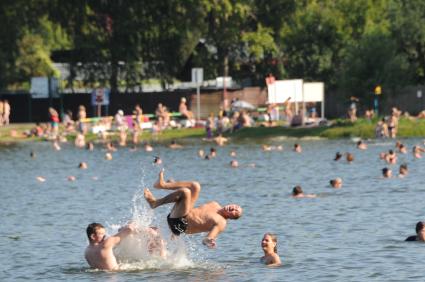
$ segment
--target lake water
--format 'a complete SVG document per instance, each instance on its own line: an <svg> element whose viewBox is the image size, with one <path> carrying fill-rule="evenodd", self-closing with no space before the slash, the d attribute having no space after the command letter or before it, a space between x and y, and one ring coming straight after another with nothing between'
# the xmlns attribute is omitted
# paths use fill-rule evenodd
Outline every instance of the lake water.
<svg viewBox="0 0 425 282"><path fill-rule="evenodd" d="M387 165L377 157L380 152L394 148L394 141L370 141L368 151L358 151L352 140L324 141L284 139L274 138L260 142L285 146L283 151L264 152L260 149L261 143L243 142L218 149L218 156L210 161L197 158L198 149L208 150L210 144L187 141L183 150L173 150L159 146L151 153L121 149L113 153L113 161L104 160L105 151L98 146L93 152L77 149L64 143L61 151L54 151L50 143L32 143L0 148L0 219L0 281L233 281L424 281L425 244L403 241L409 235L414 235L416 221L425 220L425 187L424 183L425 159L414 159L411 153L399 156L398 164L391 166L396 176L399 164L407 162L410 173L406 178L381 179L381 169ZM171 206L162 206L152 212L143 200L141 191L144 186L152 187L160 168L151 163L156 154L163 159L166 177L178 180L198 180L202 186L199 204L214 200L222 204L238 202L244 209L244 215L239 220L229 221L226 231L219 236L216 249L210 251L200 243L204 235L183 236L178 241L171 241L165 218ZM110 272L91 270L86 263L83 254L87 243L85 228L89 222L102 222L110 235L121 225L133 217L145 224L158 225L168 242L171 256L165 261L136 262L124 265L121 272ZM280 267L270 268L258 262L262 254L260 242L265 231L278 234L278 251L284 264ZM301 185L306 193L317 193L319 198L294 199L289 196L294 185ZM337 151L354 153L355 161L350 165L344 160L336 162L332 159ZM240 167L232 170L229 165L231 150L237 150ZM329 180L339 176L345 181L341 190L330 189ZM304 153L298 154L290 150L296 141L302 144ZM401 140L410 150L413 145L423 143L418 139ZM88 163L88 170L80 170L76 167L81 160ZM164 191L151 189L156 196L166 195ZM77 177L75 182L66 181L69 174ZM34 160L29 157L31 149L38 155ZM45 182L36 181L37 176L45 177Z"/></svg>

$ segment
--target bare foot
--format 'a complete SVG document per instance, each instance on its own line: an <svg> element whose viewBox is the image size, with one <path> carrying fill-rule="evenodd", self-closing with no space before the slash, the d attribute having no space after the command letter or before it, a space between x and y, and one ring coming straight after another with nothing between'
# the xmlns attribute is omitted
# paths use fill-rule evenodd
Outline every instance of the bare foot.
<svg viewBox="0 0 425 282"><path fill-rule="evenodd" d="M161 170L159 174L158 180L154 185L154 187L159 189L164 188L165 181L164 180L164 169L161 169Z"/></svg>
<svg viewBox="0 0 425 282"><path fill-rule="evenodd" d="M148 188L145 188L144 192L144 196L146 200L149 204L152 209L154 209L156 206L156 200L155 198Z"/></svg>

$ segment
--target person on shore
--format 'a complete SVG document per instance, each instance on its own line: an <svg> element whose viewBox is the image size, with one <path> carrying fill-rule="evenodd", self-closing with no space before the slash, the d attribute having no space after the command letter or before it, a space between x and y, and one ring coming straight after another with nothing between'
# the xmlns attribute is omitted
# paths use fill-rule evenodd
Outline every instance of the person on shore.
<svg viewBox="0 0 425 282"><path fill-rule="evenodd" d="M10 119L11 108L9 103L8 100L4 100L3 105L3 124L5 125L9 125Z"/></svg>
<svg viewBox="0 0 425 282"><path fill-rule="evenodd" d="M338 189L342 187L342 179L338 177L337 178L330 180L330 184L332 188Z"/></svg>
<svg viewBox="0 0 425 282"><path fill-rule="evenodd" d="M264 252L264 256L262 257L261 257L260 261L268 266L276 266L281 265L281 261L279 256L277 253L277 236L274 234L270 233L265 233L261 242L261 246Z"/></svg>
<svg viewBox="0 0 425 282"><path fill-rule="evenodd" d="M180 113L189 120L192 120L193 118L193 114L192 112L188 110L188 108L186 104L186 98L182 97L180 101L179 110Z"/></svg>
<svg viewBox="0 0 425 282"><path fill-rule="evenodd" d="M52 134L52 138L56 138L58 134L59 128L59 123L60 121L58 112L53 108L51 106L48 110L51 122Z"/></svg>
<svg viewBox="0 0 425 282"><path fill-rule="evenodd" d="M304 194L303 190L302 190L301 186L295 186L292 191L292 197L295 198L314 198L318 196L314 194Z"/></svg>
<svg viewBox="0 0 425 282"><path fill-rule="evenodd" d="M216 248L216 239L219 234L225 230L228 219L238 219L242 214L242 208L234 203L223 207L215 201L209 202L201 206L195 207L201 188L200 184L195 181L190 181L166 182L164 179L164 170L160 171L158 180L154 185L155 188L167 190L172 190L173 192L162 198L156 199L147 187L144 191L144 196L146 200L153 209L168 203L175 203L170 213L167 217L167 221L170 229L174 236L178 236L183 233L192 234L204 232L208 232L207 236L203 239L202 243L210 248Z"/></svg>
<svg viewBox="0 0 425 282"><path fill-rule="evenodd" d="M414 241L425 242L425 222L421 221L416 223L416 235L409 236L409 237L404 240L407 241Z"/></svg>
<svg viewBox="0 0 425 282"><path fill-rule="evenodd" d="M87 131L86 124L85 126L85 121L87 117L86 109L84 105L80 105L78 109L78 116L77 114L78 123L77 121L78 127L78 131L83 134L85 134Z"/></svg>

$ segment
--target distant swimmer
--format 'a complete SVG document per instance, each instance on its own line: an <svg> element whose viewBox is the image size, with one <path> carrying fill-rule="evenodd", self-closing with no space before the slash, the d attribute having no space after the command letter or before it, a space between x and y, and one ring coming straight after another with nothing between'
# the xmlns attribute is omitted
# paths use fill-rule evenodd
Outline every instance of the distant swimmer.
<svg viewBox="0 0 425 282"><path fill-rule="evenodd" d="M216 157L217 156L217 152L215 148L211 147L210 150L210 154L208 155L212 158Z"/></svg>
<svg viewBox="0 0 425 282"><path fill-rule="evenodd" d="M147 152L150 152L154 150L152 146L150 144L146 143L144 146L144 150Z"/></svg>
<svg viewBox="0 0 425 282"><path fill-rule="evenodd" d="M237 156L237 152L234 150L233 150L228 154L232 157L236 157Z"/></svg>
<svg viewBox="0 0 425 282"><path fill-rule="evenodd" d="M85 162L80 162L78 168L83 169L87 169L88 167L87 163Z"/></svg>
<svg viewBox="0 0 425 282"><path fill-rule="evenodd" d="M397 149L399 153L406 154L407 152L407 147L399 141L397 141L395 145L395 146Z"/></svg>
<svg viewBox="0 0 425 282"><path fill-rule="evenodd" d="M113 158L111 153L109 152L108 151L105 155L105 159L108 160L112 160Z"/></svg>
<svg viewBox="0 0 425 282"><path fill-rule="evenodd" d="M271 233L265 233L261 242L261 246L264 252L264 256L262 257L261 257L260 261L268 266L276 266L281 265L281 261L279 256L277 253L277 236Z"/></svg>
<svg viewBox="0 0 425 282"><path fill-rule="evenodd" d="M68 175L67 180L72 182L76 180L76 177L74 176L69 176Z"/></svg>
<svg viewBox="0 0 425 282"><path fill-rule="evenodd" d="M205 157L205 153L203 149L199 149L198 151L198 155L200 158L204 158Z"/></svg>
<svg viewBox="0 0 425 282"><path fill-rule="evenodd" d="M361 140L360 139L357 143L357 149L362 150L366 150L367 148L367 144L365 143Z"/></svg>
<svg viewBox="0 0 425 282"><path fill-rule="evenodd" d="M392 173L391 169L390 169L386 167L382 169L382 174L384 178L390 178L392 177Z"/></svg>
<svg viewBox="0 0 425 282"><path fill-rule="evenodd" d="M414 146L412 149L413 156L416 158L422 158L422 153L425 152L425 150L419 146Z"/></svg>
<svg viewBox="0 0 425 282"><path fill-rule="evenodd" d="M237 160L231 160L230 165L232 168L236 168L239 167L239 164Z"/></svg>
<svg viewBox="0 0 425 282"><path fill-rule="evenodd" d="M214 142L219 146L223 146L227 143L225 142L228 142L228 138L223 137L222 134L219 134L218 136L214 138Z"/></svg>
<svg viewBox="0 0 425 282"><path fill-rule="evenodd" d="M92 142L88 142L86 145L86 149L89 151L93 151L94 149L94 143Z"/></svg>
<svg viewBox="0 0 425 282"><path fill-rule="evenodd" d="M342 179L338 177L339 178L337 178L330 180L330 184L332 188L334 188L338 189L342 187Z"/></svg>
<svg viewBox="0 0 425 282"><path fill-rule="evenodd" d="M396 153L392 150L388 150L390 151L385 155L385 161L389 164L396 164L397 162L397 157Z"/></svg>
<svg viewBox="0 0 425 282"><path fill-rule="evenodd" d="M228 219L238 219L242 214L242 208L234 203L223 207L214 201L197 207L195 205L200 193L201 187L199 183L194 181L188 181L166 182L164 179L164 171L159 172L159 179L154 185L155 188L167 190L175 190L163 198L156 199L148 188L145 189L144 194L146 200L153 209L168 203L175 203L170 213L167 217L167 222L172 233L177 236L183 233L192 234L204 232L208 232L207 236L203 239L202 243L210 248L216 248L216 239L219 234L225 230Z"/></svg>
<svg viewBox="0 0 425 282"><path fill-rule="evenodd" d="M304 194L303 190L302 190L301 186L295 186L292 191L292 197L295 198L314 198L318 196L314 194Z"/></svg>
<svg viewBox="0 0 425 282"><path fill-rule="evenodd" d="M158 156L157 155L154 159L153 163L157 165L162 164L162 161L160 157Z"/></svg>
<svg viewBox="0 0 425 282"><path fill-rule="evenodd" d="M346 159L348 163L350 163L354 161L354 155L350 153L346 153Z"/></svg>
<svg viewBox="0 0 425 282"><path fill-rule="evenodd" d="M118 151L117 150L117 149L113 143L112 142L108 142L107 144L106 142L106 147L107 151L112 152Z"/></svg>
<svg viewBox="0 0 425 282"><path fill-rule="evenodd" d="M407 164L401 164L399 168L399 177L402 178L403 178L408 175L408 168Z"/></svg>
<svg viewBox="0 0 425 282"><path fill-rule="evenodd" d="M337 152L335 156L334 161L337 161L341 159L343 155L339 152Z"/></svg>
<svg viewBox="0 0 425 282"><path fill-rule="evenodd" d="M171 149L179 149L183 148L183 146L177 143L176 140L173 139L168 147Z"/></svg>
<svg viewBox="0 0 425 282"><path fill-rule="evenodd" d="M33 151L30 152L30 157L34 159L35 157L36 159L36 153Z"/></svg>
<svg viewBox="0 0 425 282"><path fill-rule="evenodd" d="M404 240L406 241L417 241L424 242L425 240L425 222L421 222L421 221L416 224L416 235L409 236L409 237Z"/></svg>
<svg viewBox="0 0 425 282"><path fill-rule="evenodd" d="M294 152L301 153L302 152L302 148L300 144L296 143L295 145L294 143Z"/></svg>

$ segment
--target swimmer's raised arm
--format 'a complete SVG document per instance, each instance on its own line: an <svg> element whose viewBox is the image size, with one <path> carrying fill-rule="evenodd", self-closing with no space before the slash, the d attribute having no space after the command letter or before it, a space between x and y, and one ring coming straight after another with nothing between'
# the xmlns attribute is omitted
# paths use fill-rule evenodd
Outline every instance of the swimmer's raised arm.
<svg viewBox="0 0 425 282"><path fill-rule="evenodd" d="M136 228L135 223L131 223L119 229L118 233L110 237L105 240L105 246L112 247L113 247L121 242L120 241L136 230Z"/></svg>
<svg viewBox="0 0 425 282"><path fill-rule="evenodd" d="M218 223L210 230L211 231L207 234L206 238L203 239L202 243L208 247L209 248L215 248L216 246L216 239L219 233L220 233L225 230L226 225L226 221Z"/></svg>

